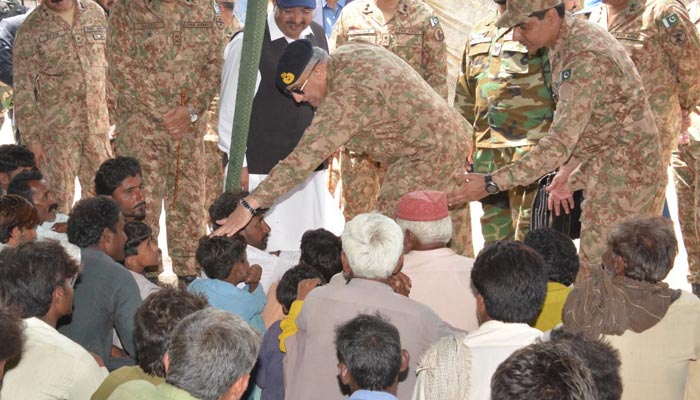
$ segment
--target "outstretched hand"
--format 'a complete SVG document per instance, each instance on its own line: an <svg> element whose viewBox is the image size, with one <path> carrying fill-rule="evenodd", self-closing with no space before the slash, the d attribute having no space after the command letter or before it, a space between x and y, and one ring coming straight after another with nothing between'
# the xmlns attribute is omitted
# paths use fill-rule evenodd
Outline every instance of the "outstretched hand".
<svg viewBox="0 0 700 400"><path fill-rule="evenodd" d="M549 194L548 199L548 210L552 211L553 209L556 216L560 216L562 210L568 215L575 205L572 191L570 189L568 182L569 174L560 172L556 174L551 184L545 188Z"/></svg>

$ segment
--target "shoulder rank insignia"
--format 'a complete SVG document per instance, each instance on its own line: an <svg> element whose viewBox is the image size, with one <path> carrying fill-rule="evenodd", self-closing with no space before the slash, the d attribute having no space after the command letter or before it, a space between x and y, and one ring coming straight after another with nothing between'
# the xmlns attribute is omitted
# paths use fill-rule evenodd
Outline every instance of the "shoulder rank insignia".
<svg viewBox="0 0 700 400"><path fill-rule="evenodd" d="M666 28L670 28L673 27L679 23L679 18L676 13L674 13L670 15L663 18L662 17L662 22Z"/></svg>
<svg viewBox="0 0 700 400"><path fill-rule="evenodd" d="M567 69L565 70L560 72L560 81L563 82L570 79L572 75L572 73L571 69Z"/></svg>

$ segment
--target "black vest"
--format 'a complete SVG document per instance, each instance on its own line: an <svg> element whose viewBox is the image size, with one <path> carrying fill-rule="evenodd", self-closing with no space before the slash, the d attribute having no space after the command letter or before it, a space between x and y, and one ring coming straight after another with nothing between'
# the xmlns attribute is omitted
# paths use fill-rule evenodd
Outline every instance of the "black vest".
<svg viewBox="0 0 700 400"><path fill-rule="evenodd" d="M308 103L296 104L292 98L284 94L275 84L275 79L278 59L288 42L284 37L271 42L269 26L266 26L259 68L261 76L261 81L253 103L246 151L249 173L256 174L268 174L275 165L290 154L311 122L315 112ZM316 46L327 50L327 44L324 28L312 21L311 26L313 34L307 38ZM323 163L317 170L324 169Z"/></svg>

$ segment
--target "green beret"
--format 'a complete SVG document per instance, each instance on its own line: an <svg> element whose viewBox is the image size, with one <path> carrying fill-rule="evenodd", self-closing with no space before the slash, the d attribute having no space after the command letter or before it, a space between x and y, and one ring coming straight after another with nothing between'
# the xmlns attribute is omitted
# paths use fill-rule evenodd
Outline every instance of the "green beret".
<svg viewBox="0 0 700 400"><path fill-rule="evenodd" d="M307 66L313 55L313 45L308 39L301 39L288 44L283 51L279 59L277 67L276 83L279 88L283 90L297 81Z"/></svg>

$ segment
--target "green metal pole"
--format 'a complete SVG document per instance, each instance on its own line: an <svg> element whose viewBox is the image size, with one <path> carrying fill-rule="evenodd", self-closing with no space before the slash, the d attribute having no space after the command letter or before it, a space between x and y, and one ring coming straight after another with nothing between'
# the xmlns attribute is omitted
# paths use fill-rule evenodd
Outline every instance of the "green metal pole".
<svg viewBox="0 0 700 400"><path fill-rule="evenodd" d="M237 87L237 95L235 105L235 111L231 141L231 147L227 172L226 191L240 187L240 181L242 165L247 145L247 139L249 128L256 81L261 53L267 16L267 8L268 0L249 0L247 7L240 68Z"/></svg>

